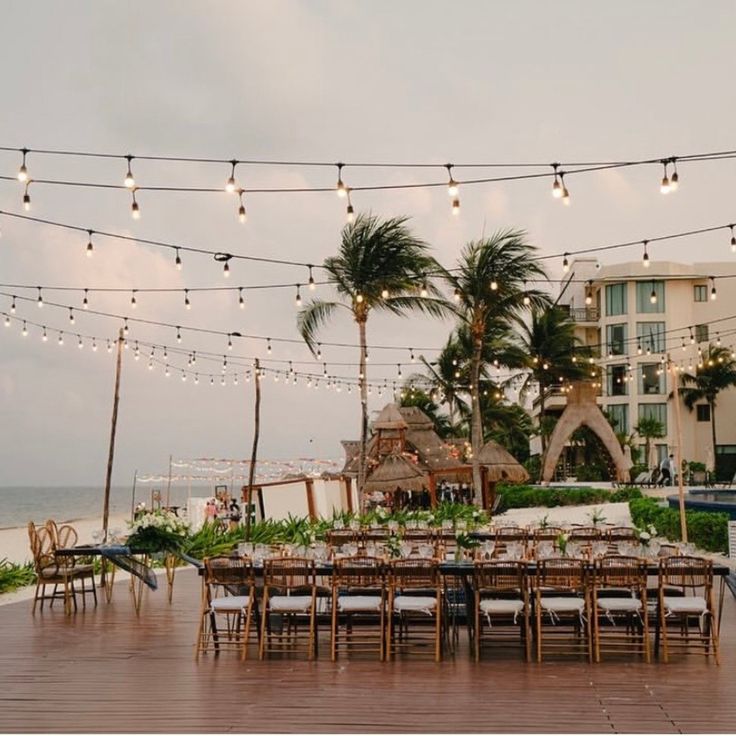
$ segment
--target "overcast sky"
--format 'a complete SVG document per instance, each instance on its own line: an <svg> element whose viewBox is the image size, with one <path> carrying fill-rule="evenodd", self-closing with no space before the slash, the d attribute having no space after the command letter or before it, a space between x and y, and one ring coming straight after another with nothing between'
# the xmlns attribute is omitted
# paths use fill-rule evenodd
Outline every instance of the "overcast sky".
<svg viewBox="0 0 736 736"><path fill-rule="evenodd" d="M415 1L209 2L28 1L3 4L0 31L0 145L215 157L395 161L537 161L639 158L734 148L733 33L736 9L732 2L477 2ZM355 210L410 217L415 232L432 244L439 259L450 265L466 240L505 226L523 227L542 252L557 252L734 220L735 161L680 167L681 190L664 198L658 191L659 168L589 174L569 181L573 204L566 209L550 197L549 180L463 188L461 216L452 218L444 189L355 195ZM36 328L24 339L17 325L0 331L0 484L101 484L104 478L113 386L113 359L104 351L77 350L75 338L43 343ZM249 223L240 226L229 194L141 194L142 219L132 222L127 192L32 186L33 215L88 227L242 253L317 262L336 251L345 205L333 194L253 195L248 201ZM129 483L134 472L165 470L169 456L245 457L250 453L253 386L195 386L134 361L125 353L114 482ZM137 288L223 285L221 267L203 257L186 256L182 272L175 271L170 253L107 241L87 260L84 236L1 219L0 280L4 283ZM340 457L339 439L358 436L358 397L264 382L262 448L263 457ZM250 296L246 312L237 309L234 296L195 295L191 312L184 311L180 296L140 295L137 316L179 324L283 337L296 337L293 291L266 291ZM369 342L439 348L448 327L428 320L377 317L369 327ZM30 176L121 182L122 163L29 157ZM139 183L223 185L227 166L137 164L134 169ZM237 173L247 186L332 186L334 170L243 168ZM652 248L653 259L722 260L731 255L723 233L700 240ZM249 284L304 281L303 269L236 262L230 284ZM345 172L349 184L441 178L443 172ZM67 312L19 304L17 315L68 330ZM112 336L119 323L82 314L73 331ZM22 190L18 182L0 181L0 209L21 212ZM356 341L355 326L342 317L324 333L324 339ZM129 314L128 295L94 296L94 307ZM130 339L172 343L172 332L134 326ZM304 360L310 356L304 347L274 345L273 358ZM223 351L223 340L185 336L189 349ZM0 153L0 175L15 175L20 158ZM356 360L356 350L326 349L326 361ZM264 355L262 343L240 341L238 354ZM608 254L607 263L640 257L637 250ZM396 369L373 367L371 377L396 376ZM56 295L58 302L79 304L79 295ZM405 351L383 355L385 361L408 360Z"/></svg>

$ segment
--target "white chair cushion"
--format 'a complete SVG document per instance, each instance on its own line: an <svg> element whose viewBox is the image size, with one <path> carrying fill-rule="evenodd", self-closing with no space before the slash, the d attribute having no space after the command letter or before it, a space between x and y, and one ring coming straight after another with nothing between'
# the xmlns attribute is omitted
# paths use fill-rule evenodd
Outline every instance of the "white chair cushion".
<svg viewBox="0 0 736 736"><path fill-rule="evenodd" d="M419 612L423 612L429 615L433 613L436 607L437 601L435 597L425 596L419 596L399 595L394 598L393 605L394 610L400 612L408 611Z"/></svg>
<svg viewBox="0 0 736 736"><path fill-rule="evenodd" d="M307 612L312 606L312 596L287 596L277 595L269 598L269 606L271 611L276 612Z"/></svg>
<svg viewBox="0 0 736 736"><path fill-rule="evenodd" d="M704 598L699 596L682 596L680 597L664 597L664 604L666 609L673 613L682 613L703 614L707 609L707 604Z"/></svg>
<svg viewBox="0 0 736 736"><path fill-rule="evenodd" d="M228 596L226 597L216 598L211 601L211 609L217 611L235 611L247 608L250 599L246 596Z"/></svg>
<svg viewBox="0 0 736 736"><path fill-rule="evenodd" d="M541 598L541 606L543 610L559 613L566 612L580 612L584 609L585 603L584 599L573 597L551 597Z"/></svg>
<svg viewBox="0 0 736 736"><path fill-rule="evenodd" d="M381 611L382 601L381 596L365 595L346 595L338 597L338 610L345 612L366 612Z"/></svg>
<svg viewBox="0 0 736 736"><path fill-rule="evenodd" d="M523 610L524 604L523 600L505 599L485 599L480 601L479 607L481 612L485 614L517 614Z"/></svg>
<svg viewBox="0 0 736 736"><path fill-rule="evenodd" d="M642 604L640 599L631 597L606 597L602 598L598 598L597 603L598 608L605 611L635 612L641 610Z"/></svg>

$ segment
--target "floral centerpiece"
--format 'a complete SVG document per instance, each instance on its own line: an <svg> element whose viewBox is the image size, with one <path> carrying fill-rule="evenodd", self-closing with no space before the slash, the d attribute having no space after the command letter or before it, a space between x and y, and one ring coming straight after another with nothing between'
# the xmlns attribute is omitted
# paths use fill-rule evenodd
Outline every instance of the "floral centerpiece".
<svg viewBox="0 0 736 736"><path fill-rule="evenodd" d="M652 524L648 524L642 529L637 530L637 533L640 544L644 547L649 547L651 541L657 534L657 530Z"/></svg>
<svg viewBox="0 0 736 736"><path fill-rule="evenodd" d="M460 561L463 557L465 551L473 549L479 546L480 542L475 538L463 531L458 531L455 536L456 545L455 554L455 561Z"/></svg>
<svg viewBox="0 0 736 736"><path fill-rule="evenodd" d="M565 532L561 532L556 539L556 545L561 555L565 556L567 552L567 547L569 539L569 534Z"/></svg>
<svg viewBox="0 0 736 736"><path fill-rule="evenodd" d="M170 511L162 510L153 510L138 515L134 522L129 522L130 532L127 541L127 545L136 550L151 552L178 551L183 546L188 537L189 524Z"/></svg>

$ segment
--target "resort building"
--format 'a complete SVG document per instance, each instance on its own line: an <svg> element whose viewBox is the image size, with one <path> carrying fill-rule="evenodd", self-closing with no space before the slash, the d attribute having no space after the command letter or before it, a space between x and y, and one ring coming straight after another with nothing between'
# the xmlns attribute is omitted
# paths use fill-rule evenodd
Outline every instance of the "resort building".
<svg viewBox="0 0 736 736"><path fill-rule="evenodd" d="M653 417L663 424L665 436L653 440L649 458L644 457L644 439L637 436L635 441L642 449L638 460L651 466L675 451L678 442L674 401L675 373L667 370L664 362L668 356L678 369L694 374L699 360L699 351L707 352L709 344L736 345L736 293L730 280L718 278L734 273L733 262L716 262L687 264L655 260L646 268L643 261L602 266L594 259L576 259L570 265L570 270L560 285L559 305L569 312L576 325L576 334L582 344L590 348L600 369L598 402L613 423L616 431L631 435L641 418ZM736 470L736 391L729 389L719 394L716 413L717 446L713 455L710 407L703 401L691 411L681 402L682 459L704 463L711 469L717 460L719 478L731 478ZM547 414L561 414L567 399L558 386L547 390L545 401ZM558 465L558 476L571 474L574 454L572 446ZM532 454L541 452L540 438L534 438ZM539 398L533 404L533 414L538 416Z"/></svg>

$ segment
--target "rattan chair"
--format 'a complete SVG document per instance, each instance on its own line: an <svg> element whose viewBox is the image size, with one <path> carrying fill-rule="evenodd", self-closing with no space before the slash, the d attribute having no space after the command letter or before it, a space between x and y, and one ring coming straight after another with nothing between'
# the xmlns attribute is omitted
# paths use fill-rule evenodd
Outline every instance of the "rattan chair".
<svg viewBox="0 0 736 736"><path fill-rule="evenodd" d="M538 562L534 584L535 630L537 661L541 662L545 653L552 654L585 654L592 661L589 593L588 588L588 576L585 563L581 560L565 558L542 560Z"/></svg>
<svg viewBox="0 0 736 736"><path fill-rule="evenodd" d="M260 659L264 659L267 654L301 650L306 650L308 659L316 658L318 637L316 613L317 590L314 561L305 558L290 557L266 559L264 565L262 616L259 652Z"/></svg>
<svg viewBox="0 0 736 736"><path fill-rule="evenodd" d="M593 544L602 540L605 538L603 532L599 527L591 526L585 527L574 527L569 531L568 538L568 542L574 544L579 545L581 552L586 556L590 556L592 550Z"/></svg>
<svg viewBox="0 0 736 736"><path fill-rule="evenodd" d="M719 664L719 647L717 617L714 601L712 561L704 558L688 556L671 556L661 560L659 568L658 634L661 639L664 662L668 662L671 652L691 652L714 657L715 663Z"/></svg>
<svg viewBox="0 0 736 736"><path fill-rule="evenodd" d="M530 640L531 636L529 594L526 563L519 561L475 561L473 579L474 599L474 611L473 640L475 661L479 661L482 647L486 644L496 647L507 646L521 646L526 660L530 661Z"/></svg>
<svg viewBox="0 0 736 736"><path fill-rule="evenodd" d="M545 544L551 544L553 549L557 552L558 546L558 538L566 531L560 527L548 526L543 528L537 528L531 531L530 544L532 554L535 558L540 545Z"/></svg>
<svg viewBox="0 0 736 736"><path fill-rule="evenodd" d="M529 539L529 533L527 529L515 526L506 526L504 527L499 527L494 530L495 552L496 556L502 556L507 553L510 544L517 544L521 545L522 553L522 557L526 556Z"/></svg>
<svg viewBox="0 0 736 736"><path fill-rule="evenodd" d="M442 578L437 560L417 559L396 559L389 564L389 597L386 640L388 660L398 653L416 652L431 653L437 662L441 661L443 653L443 644L444 604Z"/></svg>
<svg viewBox="0 0 736 736"><path fill-rule="evenodd" d="M331 530L326 533L325 540L330 548L334 551L346 544L353 544L362 545L364 538L362 530L342 529L339 530Z"/></svg>
<svg viewBox="0 0 736 736"><path fill-rule="evenodd" d="M646 662L650 662L650 646L647 610L647 563L639 558L610 555L597 560L594 570L591 604L593 629L594 659L600 663L602 654L617 654L634 653L643 656Z"/></svg>
<svg viewBox="0 0 736 736"><path fill-rule="evenodd" d="M211 645L217 655L223 649L229 648L238 650L242 659L246 658L252 623L256 621L255 629L257 634L258 611L255 590L255 578L251 560L243 557L218 556L204 560L204 575L202 600L196 647L196 658L210 650ZM218 628L218 619L224 620L224 629Z"/></svg>
<svg viewBox="0 0 736 736"><path fill-rule="evenodd" d="M77 609L75 580L92 577L92 588L95 589L92 566L75 566L75 558L56 556L55 551L54 538L46 527L37 527L30 521L28 527L29 540L32 554L36 581L32 611L34 615L39 601L41 611L47 600L52 608L54 600L63 600L65 613L69 614ZM48 595L47 590L48 586L53 586L52 592Z"/></svg>
<svg viewBox="0 0 736 736"><path fill-rule="evenodd" d="M75 598L77 593L81 593L83 608L86 608L86 595L92 595L96 607L98 601L94 573L94 566L89 556L84 562L81 556L64 556L64 564L71 570L74 586ZM54 520L46 520L45 527L51 536L54 550L63 549L70 549L76 547L78 543L78 534L75 528L67 524L58 525Z"/></svg>
<svg viewBox="0 0 736 736"><path fill-rule="evenodd" d="M376 653L382 662L385 658L386 580L383 562L378 557L354 556L335 560L333 572L333 582L331 621L331 659L335 662L341 652Z"/></svg>

